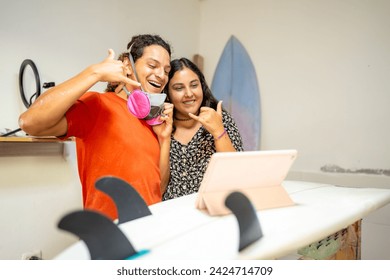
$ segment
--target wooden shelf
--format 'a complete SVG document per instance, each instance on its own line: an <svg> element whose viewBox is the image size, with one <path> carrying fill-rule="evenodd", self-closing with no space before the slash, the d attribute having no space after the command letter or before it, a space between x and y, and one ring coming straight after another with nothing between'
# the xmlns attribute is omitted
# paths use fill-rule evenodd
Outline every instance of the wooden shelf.
<svg viewBox="0 0 390 280"><path fill-rule="evenodd" d="M64 148L64 142L74 141L72 137L64 141L59 139L55 137L0 137L0 157L12 156L45 156L62 155Z"/></svg>
<svg viewBox="0 0 390 280"><path fill-rule="evenodd" d="M22 137L10 136L8 137L0 137L0 142L41 142L39 143L46 142L63 142L63 140L61 140L56 137L40 137L28 136ZM73 141L73 138L68 138L70 139L64 140L67 141Z"/></svg>

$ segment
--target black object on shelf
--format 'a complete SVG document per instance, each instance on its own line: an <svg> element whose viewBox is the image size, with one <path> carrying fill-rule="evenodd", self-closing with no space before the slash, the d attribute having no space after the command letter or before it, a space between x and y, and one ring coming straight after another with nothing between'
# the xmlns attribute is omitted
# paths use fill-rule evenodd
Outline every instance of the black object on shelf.
<svg viewBox="0 0 390 280"><path fill-rule="evenodd" d="M23 102L26 108L30 107L33 101L34 96L36 100L36 98L38 98L41 93L40 77L36 66L34 62L30 59L25 59L22 63L20 68L19 75L19 84L20 94ZM23 79L25 68L29 65L33 71L35 79L36 89L36 91L29 99L27 98L24 90Z"/></svg>
<svg viewBox="0 0 390 280"><path fill-rule="evenodd" d="M33 98L38 98L41 93L40 77L38 71L38 70L34 62L30 59L25 59L22 63L19 72L19 85L20 95L23 102L26 108L29 108L33 102ZM25 68L28 66L30 66L34 74L35 81L36 87L36 91L29 99L26 95L24 89L23 79ZM0 137L6 137L14 134L22 130L19 128L14 130L13 130L4 134L0 135ZM54 87L54 83L52 83L53 85Z"/></svg>

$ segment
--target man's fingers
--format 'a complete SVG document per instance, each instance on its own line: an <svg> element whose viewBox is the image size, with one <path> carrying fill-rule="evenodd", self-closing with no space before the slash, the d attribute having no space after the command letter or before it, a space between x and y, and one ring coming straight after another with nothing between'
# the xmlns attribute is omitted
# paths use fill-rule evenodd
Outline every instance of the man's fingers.
<svg viewBox="0 0 390 280"><path fill-rule="evenodd" d="M124 76L123 77L121 81L121 82L132 85L138 87L142 86L141 85L140 83L136 81L131 79Z"/></svg>
<svg viewBox="0 0 390 280"><path fill-rule="evenodd" d="M113 60L115 57L115 53L113 49L109 49L108 52L108 59L109 59Z"/></svg>
<svg viewBox="0 0 390 280"><path fill-rule="evenodd" d="M115 93L117 93L117 94L123 89L124 85L124 83L120 83L115 89Z"/></svg>

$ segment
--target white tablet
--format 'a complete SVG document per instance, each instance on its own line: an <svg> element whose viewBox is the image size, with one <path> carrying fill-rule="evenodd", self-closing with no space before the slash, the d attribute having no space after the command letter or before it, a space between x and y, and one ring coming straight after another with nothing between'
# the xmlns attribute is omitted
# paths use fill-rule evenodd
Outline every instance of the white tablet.
<svg viewBox="0 0 390 280"><path fill-rule="evenodd" d="M294 204L287 193L283 188L282 183L286 177L290 168L297 156L297 150L271 150L267 151L226 152L221 152L213 154L207 168L199 190L195 206L199 209L206 209L212 215L222 215L231 212L225 207L224 202L227 195L234 191L240 191L247 195L257 210L286 206Z"/></svg>

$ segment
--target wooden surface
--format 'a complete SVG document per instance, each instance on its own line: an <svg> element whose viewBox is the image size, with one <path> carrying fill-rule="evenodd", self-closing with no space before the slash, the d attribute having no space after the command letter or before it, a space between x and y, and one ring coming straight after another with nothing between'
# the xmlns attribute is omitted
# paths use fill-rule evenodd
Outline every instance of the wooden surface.
<svg viewBox="0 0 390 280"><path fill-rule="evenodd" d="M329 236L317 242L315 242L297 251L298 254L302 255L301 260L361 260L361 219L345 228L344 228Z"/></svg>
<svg viewBox="0 0 390 280"><path fill-rule="evenodd" d="M63 154L63 150L64 142L74 141L73 137L66 140L61 140L55 137L0 137L0 157L10 157L39 156L43 156Z"/></svg>
<svg viewBox="0 0 390 280"><path fill-rule="evenodd" d="M0 137L0 142L62 142L62 140L60 140L56 137L35 137L31 136L21 137L13 136L9 136L7 137ZM68 140L72 140L71 138Z"/></svg>

